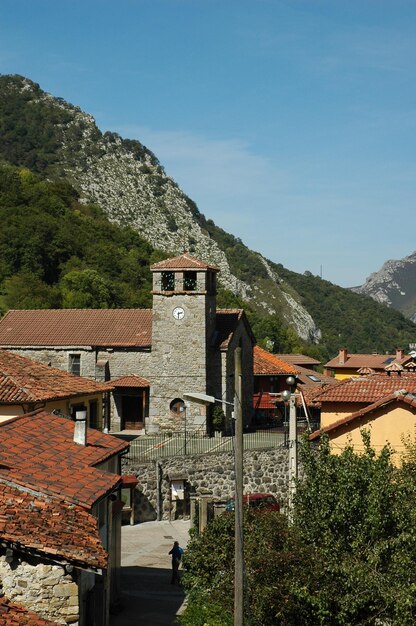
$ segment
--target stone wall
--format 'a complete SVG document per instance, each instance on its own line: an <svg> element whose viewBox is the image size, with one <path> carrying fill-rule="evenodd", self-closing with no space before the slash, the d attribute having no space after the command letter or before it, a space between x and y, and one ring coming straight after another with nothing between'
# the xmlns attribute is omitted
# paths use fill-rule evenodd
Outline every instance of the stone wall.
<svg viewBox="0 0 416 626"><path fill-rule="evenodd" d="M136 464L128 460L124 461L123 473L134 474L139 480L135 496L135 522L143 522L158 519L170 519L172 515L172 506L170 490L170 480L180 477L187 482L190 492L196 496L212 496L215 501L224 501L233 496L235 478L234 467L234 456L231 452L184 457L174 457L144 464ZM277 448L270 450L250 450L244 452L244 493L264 492L274 494L282 507L286 507L288 494L288 448Z"/></svg>
<svg viewBox="0 0 416 626"><path fill-rule="evenodd" d="M20 605L36 613L42 617L60 624L70 624L74 626L79 625L79 605L78 586L71 575L67 574L62 566L43 563L29 557L26 560L16 556L10 564L6 562L5 556L0 556L0 592L12 602Z"/></svg>

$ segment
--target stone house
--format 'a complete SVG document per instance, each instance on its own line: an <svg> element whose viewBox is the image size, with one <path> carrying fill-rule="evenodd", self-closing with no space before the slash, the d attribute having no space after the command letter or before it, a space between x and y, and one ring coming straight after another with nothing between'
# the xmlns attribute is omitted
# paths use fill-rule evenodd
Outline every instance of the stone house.
<svg viewBox="0 0 416 626"><path fill-rule="evenodd" d="M0 422L12 417L33 411L41 407L49 412L55 412L75 418L75 412L85 409L88 426L103 430L103 397L107 397L110 391L108 385L74 375L5 350L0 350Z"/></svg>
<svg viewBox="0 0 416 626"><path fill-rule="evenodd" d="M185 402L185 394L189 392L206 394L231 403L234 399L234 354L237 347L242 348L242 404L244 425L249 425L252 419L253 369L253 352L254 338L244 311L240 309L220 310L216 309L216 283L217 267L194 258L186 254L154 264L151 268L153 276L153 304L151 310L132 309L126 310L59 310L9 311L0 322L0 346L61 369L103 382L107 380L114 389L111 395L111 430L174 430L182 427L185 421L188 428L206 430L210 423L212 408L192 402Z"/></svg>
<svg viewBox="0 0 416 626"><path fill-rule="evenodd" d="M102 545L99 534L96 519L80 507L70 505L32 490L22 485L13 485L0 481L0 596L0 624L4 624L2 614L8 615L11 624L43 624L45 619L54 624L64 624L99 623L87 612L94 608L100 612L100 607L86 601L80 588L89 586L88 581L107 568L107 554ZM86 603L86 620L80 619L80 603Z"/></svg>
<svg viewBox="0 0 416 626"><path fill-rule="evenodd" d="M72 597L71 605L76 611L65 605L71 620L67 622L52 618L59 623L75 623L79 626L108 626L110 604L118 604L119 590L122 502L120 493L124 483L121 474L121 455L128 450L128 443L94 429L87 429L85 418L75 421L39 410L33 413L14 417L0 423L0 482L37 496L33 504L28 503L28 508L45 507L40 498L46 498L52 507L62 503L70 512L75 508L80 510L79 522L85 521L84 532L90 538L85 546L94 546L101 559L93 565L92 561L76 564L76 553L72 554L71 567L65 569L71 595L62 588L62 597ZM42 559L57 548L47 549L49 532L32 535L31 543L26 539L17 545L25 552L39 549ZM22 572L14 567L5 575L7 556L5 552L0 577L9 590L9 599L14 601L14 587L26 587L16 582L15 575L20 581ZM13 525L13 516L4 524L4 519L0 514L0 555L6 539L2 534L9 530L7 537L11 540ZM24 602L17 598L21 604L43 616L43 612L34 609L30 588ZM59 554L60 558L65 558L64 547L70 540L68 534ZM20 495L16 501L17 505L24 505L25 499ZM105 550L107 554L105 565L102 559ZM62 570L55 574L59 581ZM70 513L62 513L66 521ZM38 571L42 581L42 566ZM53 521L57 522L57 516L53 513ZM20 531L15 528L16 538Z"/></svg>

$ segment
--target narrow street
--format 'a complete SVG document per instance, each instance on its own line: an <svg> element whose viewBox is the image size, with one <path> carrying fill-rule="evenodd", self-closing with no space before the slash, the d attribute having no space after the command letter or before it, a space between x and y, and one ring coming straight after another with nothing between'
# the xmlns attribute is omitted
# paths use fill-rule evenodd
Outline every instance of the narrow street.
<svg viewBox="0 0 416 626"><path fill-rule="evenodd" d="M168 553L175 540L179 541L180 546L185 548L188 542L190 521L177 520L173 522L164 521L143 523L132 526L123 526L122 531L122 610L116 615L111 615L110 626L170 626L175 623L176 616L181 609L184 601L184 594L181 587L171 585L171 558Z"/></svg>

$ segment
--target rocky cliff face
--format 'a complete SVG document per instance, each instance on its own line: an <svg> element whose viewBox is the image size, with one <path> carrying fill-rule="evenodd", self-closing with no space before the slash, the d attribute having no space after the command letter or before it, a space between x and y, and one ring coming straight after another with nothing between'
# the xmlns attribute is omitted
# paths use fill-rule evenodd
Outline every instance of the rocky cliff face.
<svg viewBox="0 0 416 626"><path fill-rule="evenodd" d="M238 240L224 233L228 239L234 239L246 256L245 262L249 266L251 262L261 269L261 275L248 279L242 279L235 263L233 268L215 233L220 231L210 220L206 220L195 205L166 173L153 153L137 141L125 140L113 133L100 133L93 118L79 109L42 91L39 86L26 79L21 78L10 83L8 89L24 92L26 102L24 106L45 106L48 110L59 109L63 118L57 126L57 147L53 163L47 171L50 176L65 176L81 194L81 200L97 203L103 208L112 221L133 227L156 248L175 254L187 250L194 255L218 265L221 269L220 278L222 285L244 299L252 301L257 307L271 314L277 313L294 328L300 337L308 341L319 342L320 332L311 316L301 304L297 292L276 274L269 262L260 255L249 250Z"/></svg>
<svg viewBox="0 0 416 626"><path fill-rule="evenodd" d="M368 277L364 285L353 289L354 291L371 297L378 302L387 306L397 309L414 322L416 322L416 251L410 255L400 260L390 260L384 263L381 269Z"/></svg>

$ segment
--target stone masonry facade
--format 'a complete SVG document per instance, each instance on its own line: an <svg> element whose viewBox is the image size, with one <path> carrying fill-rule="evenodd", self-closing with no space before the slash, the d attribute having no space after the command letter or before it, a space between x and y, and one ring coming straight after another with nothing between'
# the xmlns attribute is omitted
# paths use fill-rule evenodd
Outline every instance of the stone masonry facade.
<svg viewBox="0 0 416 626"><path fill-rule="evenodd" d="M36 561L28 556L26 561L23 557L15 558L11 564L6 562L5 556L0 556L0 593L4 594L9 600L36 613L45 619L64 625L69 624L77 626L79 622L79 594L78 585L70 574L67 574L62 566Z"/></svg>
<svg viewBox="0 0 416 626"><path fill-rule="evenodd" d="M184 457L173 457L150 463L138 464L126 460L123 473L134 474L138 480L135 497L135 522L155 520L158 516L162 519L170 519L172 506L170 494L171 479L180 476L189 484L190 490L196 497L211 496L214 501L223 501L233 497L235 476L234 467L234 457L232 453L221 453ZM282 447L269 450L252 450L244 452L244 475L243 484L245 493L273 493L283 508L287 505L288 491L288 448Z"/></svg>
<svg viewBox="0 0 416 626"><path fill-rule="evenodd" d="M70 371L70 365L76 356L80 376L101 381L112 381L132 374L148 381L148 385L135 394L141 398L145 414L137 417L137 430L145 426L146 431L164 429L176 430L183 427L185 418L188 430L205 428L210 409L203 405L190 401L186 410L183 404L186 393L202 393L232 403L234 399L234 357L237 346L242 348L242 411L245 425L249 425L252 417L253 371L253 336L244 315L235 310L218 312L216 308L215 274L217 269L185 256L163 262L168 268L176 259L179 265L171 271L164 271L163 267L152 266L153 278L153 310L147 312L146 323L137 321L130 329L129 340L122 344L113 341L109 331L108 344L90 345L35 345L29 342L25 345L8 343L7 349L66 371ZM133 399L125 402L125 415L120 398L135 397L133 392L118 386L111 396L111 431L116 432L125 428L124 422L133 423L134 419ZM172 277L172 287L166 287L163 279L166 274ZM189 273L196 280L191 286L183 282ZM197 269L191 272L181 269L181 262L185 267L195 265ZM149 344L136 338L145 332L149 339ZM45 329L48 323L48 312L45 312ZM96 325L99 318L96 311L93 316ZM143 403L143 394L148 394L148 398ZM181 406L180 411L171 407ZM230 413L229 406L225 412Z"/></svg>

